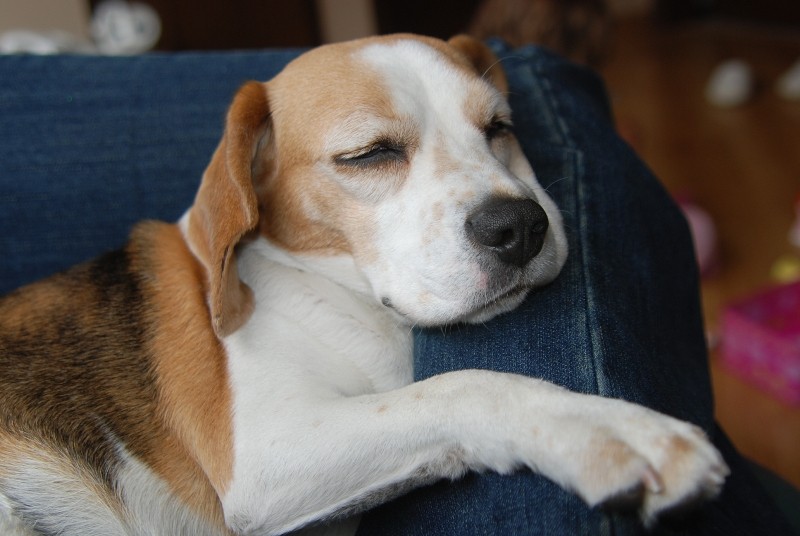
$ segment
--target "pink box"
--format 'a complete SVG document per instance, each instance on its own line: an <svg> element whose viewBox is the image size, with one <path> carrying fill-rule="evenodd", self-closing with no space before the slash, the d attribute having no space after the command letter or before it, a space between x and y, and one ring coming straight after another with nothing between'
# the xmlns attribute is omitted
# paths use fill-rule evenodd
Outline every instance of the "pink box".
<svg viewBox="0 0 800 536"><path fill-rule="evenodd" d="M721 360L732 372L789 404L800 404L800 281L772 288L726 308L723 314L721 326Z"/></svg>

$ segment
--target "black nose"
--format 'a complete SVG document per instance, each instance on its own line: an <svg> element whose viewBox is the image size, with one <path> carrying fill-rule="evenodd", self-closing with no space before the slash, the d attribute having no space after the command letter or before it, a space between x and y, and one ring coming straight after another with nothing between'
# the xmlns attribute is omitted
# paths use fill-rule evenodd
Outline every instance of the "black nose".
<svg viewBox="0 0 800 536"><path fill-rule="evenodd" d="M520 267L524 267L541 250L549 223L545 212L539 204L530 199L521 199L495 198L486 202L468 217L466 224L467 233L476 241L479 246L494 253L502 262Z"/></svg>

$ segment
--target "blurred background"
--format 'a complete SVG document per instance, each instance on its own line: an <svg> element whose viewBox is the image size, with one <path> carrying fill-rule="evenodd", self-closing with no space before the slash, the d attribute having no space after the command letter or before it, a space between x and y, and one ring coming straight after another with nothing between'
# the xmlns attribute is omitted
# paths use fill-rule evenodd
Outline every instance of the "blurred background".
<svg viewBox="0 0 800 536"><path fill-rule="evenodd" d="M0 0L0 53L42 53L83 52L108 54L275 47L305 47L377 33L407 31L443 37L466 31L482 37L499 36L515 44L540 43L596 70L605 78L620 133L652 169L684 209L693 228L702 276L702 293L719 421L743 454L800 488L800 283L800 70L800 2L779 0L447 0L239 0L233 3L210 0L141 0L129 3L116 0Z"/></svg>

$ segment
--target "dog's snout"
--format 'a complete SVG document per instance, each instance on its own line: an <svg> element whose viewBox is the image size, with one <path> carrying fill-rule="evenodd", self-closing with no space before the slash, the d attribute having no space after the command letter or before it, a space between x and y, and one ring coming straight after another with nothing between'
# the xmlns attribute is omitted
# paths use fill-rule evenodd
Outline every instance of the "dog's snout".
<svg viewBox="0 0 800 536"><path fill-rule="evenodd" d="M523 267L541 250L549 223L544 209L532 199L492 199L481 206L467 219L466 226L468 235L482 248L490 250L504 263Z"/></svg>

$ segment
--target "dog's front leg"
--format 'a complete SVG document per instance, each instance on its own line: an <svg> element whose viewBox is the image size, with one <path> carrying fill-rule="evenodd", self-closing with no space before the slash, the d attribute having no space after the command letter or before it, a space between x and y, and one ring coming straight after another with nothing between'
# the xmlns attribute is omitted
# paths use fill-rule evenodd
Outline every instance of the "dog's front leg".
<svg viewBox="0 0 800 536"><path fill-rule="evenodd" d="M292 407L294 420L273 423L267 443L246 445L240 451L232 488L223 500L228 521L236 531L277 534L325 519L349 515L384 501L397 494L438 479L460 477L466 470L492 470L503 473L525 466L576 492L592 505L635 492L641 494L643 515L649 520L663 510L695 498L715 495L728 472L720 456L696 427L623 401L573 393L542 381L514 375L481 371L461 371L445 374L386 393L345 398L308 399Z"/></svg>

